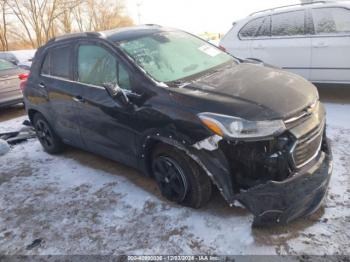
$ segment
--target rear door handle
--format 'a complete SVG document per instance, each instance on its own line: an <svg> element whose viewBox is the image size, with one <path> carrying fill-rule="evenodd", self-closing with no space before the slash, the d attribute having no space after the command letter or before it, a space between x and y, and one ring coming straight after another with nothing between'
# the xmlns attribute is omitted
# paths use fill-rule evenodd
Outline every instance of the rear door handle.
<svg viewBox="0 0 350 262"><path fill-rule="evenodd" d="M264 49L264 46L260 44L258 45L253 46L253 49Z"/></svg>
<svg viewBox="0 0 350 262"><path fill-rule="evenodd" d="M313 47L317 48L321 48L326 47L329 45L324 42L320 42L313 45Z"/></svg>
<svg viewBox="0 0 350 262"><path fill-rule="evenodd" d="M46 87L44 83L42 82L38 84L38 87L43 88L45 88Z"/></svg>
<svg viewBox="0 0 350 262"><path fill-rule="evenodd" d="M78 95L78 96L73 97L73 100L79 103L84 103L85 101L85 100L82 96Z"/></svg>

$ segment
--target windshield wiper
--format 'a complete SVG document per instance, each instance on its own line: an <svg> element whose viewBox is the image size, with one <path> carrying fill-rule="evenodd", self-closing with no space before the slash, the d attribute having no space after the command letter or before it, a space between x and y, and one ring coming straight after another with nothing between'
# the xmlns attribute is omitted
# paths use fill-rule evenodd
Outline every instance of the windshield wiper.
<svg viewBox="0 0 350 262"><path fill-rule="evenodd" d="M199 79L205 77L209 76L215 73L219 72L225 68L228 68L232 66L232 63L228 62L225 63L215 67L198 73L184 78L172 81L166 82L166 85L167 83L170 87L172 85L177 87L185 84L190 83Z"/></svg>
<svg viewBox="0 0 350 262"><path fill-rule="evenodd" d="M187 82L188 81L179 80L175 80L173 81L168 82L165 84L168 84L170 86L174 85L177 86L181 85Z"/></svg>

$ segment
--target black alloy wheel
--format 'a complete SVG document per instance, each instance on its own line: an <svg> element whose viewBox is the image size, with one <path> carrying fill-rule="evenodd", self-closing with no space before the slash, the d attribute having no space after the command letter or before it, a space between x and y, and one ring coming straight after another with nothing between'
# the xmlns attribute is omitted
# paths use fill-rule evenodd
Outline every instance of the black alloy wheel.
<svg viewBox="0 0 350 262"><path fill-rule="evenodd" d="M64 145L60 138L58 137L47 121L40 113L36 113L34 117L34 125L36 132L38 138L45 151L51 154L56 154L62 152L64 148Z"/></svg>
<svg viewBox="0 0 350 262"><path fill-rule="evenodd" d="M199 208L205 205L209 201L212 190L212 185L209 177L203 171L196 162L183 151L168 145L160 143L153 149L151 167L153 175L157 183L159 189L164 197L173 202L186 206L194 208Z"/></svg>
<svg viewBox="0 0 350 262"><path fill-rule="evenodd" d="M168 199L172 201L180 203L185 199L188 188L188 184L187 179L182 169L177 162L169 157L163 156L159 156L153 163L153 169L155 178L160 189L162 194Z"/></svg>
<svg viewBox="0 0 350 262"><path fill-rule="evenodd" d="M38 138L42 145L46 148L51 148L53 145L53 137L51 132L46 122L40 119L36 122L36 123L35 127Z"/></svg>

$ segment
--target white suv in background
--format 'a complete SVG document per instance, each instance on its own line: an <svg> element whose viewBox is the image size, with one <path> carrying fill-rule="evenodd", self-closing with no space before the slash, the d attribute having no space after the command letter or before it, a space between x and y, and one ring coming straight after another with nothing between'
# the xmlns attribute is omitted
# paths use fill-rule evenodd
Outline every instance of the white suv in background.
<svg viewBox="0 0 350 262"><path fill-rule="evenodd" d="M233 24L232 28L223 38L220 43L220 46L233 55L240 58L251 58L261 60L268 64L274 65L298 74L315 83L329 83L350 84L350 1L340 1L328 2L327 1L280 7L251 14L250 16Z"/></svg>

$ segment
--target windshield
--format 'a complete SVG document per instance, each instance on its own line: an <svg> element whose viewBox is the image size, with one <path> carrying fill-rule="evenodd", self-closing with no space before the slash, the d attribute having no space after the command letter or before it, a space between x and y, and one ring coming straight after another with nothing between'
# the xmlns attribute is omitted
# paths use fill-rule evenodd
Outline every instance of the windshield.
<svg viewBox="0 0 350 262"><path fill-rule="evenodd" d="M170 82L182 79L208 70L233 60L234 58L217 48L200 39L183 32L162 32L127 41L120 43L120 47L130 56L134 59L134 61L156 80L162 82Z"/></svg>
<svg viewBox="0 0 350 262"><path fill-rule="evenodd" d="M4 70L11 69L15 68L16 66L10 62L9 62L5 60L0 59L0 70Z"/></svg>

